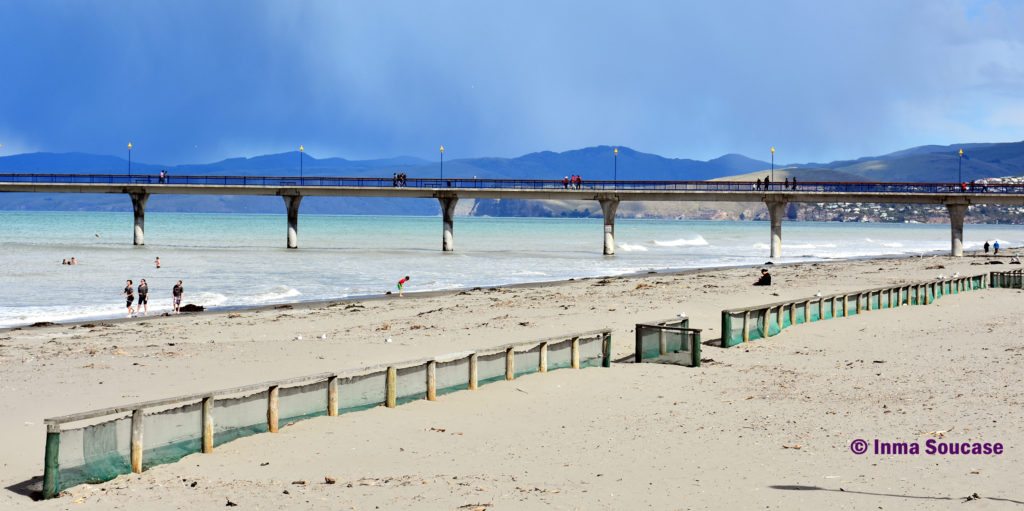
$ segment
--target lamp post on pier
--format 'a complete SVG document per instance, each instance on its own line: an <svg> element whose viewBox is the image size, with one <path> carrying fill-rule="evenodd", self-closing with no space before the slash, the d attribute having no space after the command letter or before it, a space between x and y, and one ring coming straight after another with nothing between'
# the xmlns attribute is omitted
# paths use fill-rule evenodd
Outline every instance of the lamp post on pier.
<svg viewBox="0 0 1024 511"><path fill-rule="evenodd" d="M442 144L439 149L440 155L440 179L443 180L443 165L445 148Z"/></svg>
<svg viewBox="0 0 1024 511"><path fill-rule="evenodd" d="M614 176L613 180L617 182L617 157L619 152L618 148L614 148L613 152L614 156Z"/></svg>
<svg viewBox="0 0 1024 511"><path fill-rule="evenodd" d="M771 155L771 182L773 183L775 182L774 175L774 157L775 149L773 145L770 149Z"/></svg>
<svg viewBox="0 0 1024 511"><path fill-rule="evenodd" d="M300 155L300 184L303 177L304 169L304 145L300 145L299 149Z"/></svg>
<svg viewBox="0 0 1024 511"><path fill-rule="evenodd" d="M963 183L962 176L962 163L964 152L962 148L958 151L959 156L958 165L958 183Z"/></svg>
<svg viewBox="0 0 1024 511"><path fill-rule="evenodd" d="M131 157L133 146L133 145L130 141L127 145L128 153L128 171L129 181L132 173L131 164Z"/></svg>

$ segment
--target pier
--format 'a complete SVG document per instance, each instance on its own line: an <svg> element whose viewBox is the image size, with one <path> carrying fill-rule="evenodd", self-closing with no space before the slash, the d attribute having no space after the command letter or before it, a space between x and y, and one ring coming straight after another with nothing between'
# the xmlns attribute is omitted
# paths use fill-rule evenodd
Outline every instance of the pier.
<svg viewBox="0 0 1024 511"><path fill-rule="evenodd" d="M973 185L965 187L954 183L867 183L803 182L796 184L775 183L765 186L750 182L720 181L589 181L576 188L564 185L561 180L437 179L409 179L400 187L390 178L218 176L175 176L162 179L156 176L113 174L0 174L0 192L127 194L131 198L134 215L134 245L144 245L145 206L152 194L200 195L252 195L283 197L287 219L286 248L298 249L298 222L301 199L308 196L340 197L436 198L442 213L442 251L454 252L454 211L459 199L591 200L599 203L603 216L603 253L610 256L615 254L614 228L616 211L622 201L684 201L763 202L768 208L770 220L770 258L782 256L782 223L788 203L886 203L944 205L949 213L951 232L951 256L963 256L963 222L968 209L973 204L1024 206L1024 185Z"/></svg>

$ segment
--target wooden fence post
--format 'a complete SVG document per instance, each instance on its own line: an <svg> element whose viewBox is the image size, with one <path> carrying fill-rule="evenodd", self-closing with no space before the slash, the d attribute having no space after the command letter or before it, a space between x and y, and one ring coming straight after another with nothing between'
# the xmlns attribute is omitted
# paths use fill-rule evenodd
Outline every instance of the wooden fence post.
<svg viewBox="0 0 1024 511"><path fill-rule="evenodd" d="M426 370L426 384L427 388L426 395L426 400L435 401L437 397L436 392L436 360L432 360L427 363Z"/></svg>
<svg viewBox="0 0 1024 511"><path fill-rule="evenodd" d="M603 332L602 335L602 367L606 368L611 366L611 344L612 340L610 332Z"/></svg>
<svg viewBox="0 0 1024 511"><path fill-rule="evenodd" d="M143 462L143 409L135 409L132 414L131 421L130 462L132 473L141 473Z"/></svg>
<svg viewBox="0 0 1024 511"><path fill-rule="evenodd" d="M478 356L475 352L469 356L469 375L468 390L478 390Z"/></svg>
<svg viewBox="0 0 1024 511"><path fill-rule="evenodd" d="M268 431L272 433L277 433L279 429L279 387L275 385L268 388L268 400L267 417Z"/></svg>
<svg viewBox="0 0 1024 511"><path fill-rule="evenodd" d="M571 365L573 369L580 369L579 337L573 337L571 343Z"/></svg>
<svg viewBox="0 0 1024 511"><path fill-rule="evenodd" d="M337 416L338 414L339 403L338 386L337 376L335 375L329 377L327 381L328 394L327 401L327 412L328 416Z"/></svg>
<svg viewBox="0 0 1024 511"><path fill-rule="evenodd" d="M548 358L548 342L541 342L539 350L539 364L538 371L542 373L547 372Z"/></svg>
<svg viewBox="0 0 1024 511"><path fill-rule="evenodd" d="M44 461L44 471L42 492L44 499L49 499L59 495L59 458L60 436L60 424L47 424L47 428Z"/></svg>
<svg viewBox="0 0 1024 511"><path fill-rule="evenodd" d="M397 406L397 371L395 367L388 367L386 374L386 397L385 406L388 408L393 408Z"/></svg>
<svg viewBox="0 0 1024 511"><path fill-rule="evenodd" d="M514 380L515 376L515 356L513 347L506 348L505 365L505 379L509 381Z"/></svg>
<svg viewBox="0 0 1024 511"><path fill-rule="evenodd" d="M202 453L212 453L214 448L214 424L213 419L214 399L213 395L203 398L201 406L202 422L202 443L201 445Z"/></svg>
<svg viewBox="0 0 1024 511"><path fill-rule="evenodd" d="M742 338L743 342L749 342L750 338L750 310L744 312L742 327ZM723 331L723 337L725 334Z"/></svg>

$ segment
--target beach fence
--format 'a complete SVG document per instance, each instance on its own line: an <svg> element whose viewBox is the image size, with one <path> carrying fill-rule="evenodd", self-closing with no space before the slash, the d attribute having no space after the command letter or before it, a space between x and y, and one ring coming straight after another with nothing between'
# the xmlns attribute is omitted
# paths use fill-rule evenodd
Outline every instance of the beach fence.
<svg viewBox="0 0 1024 511"><path fill-rule="evenodd" d="M942 296L989 287L986 275L980 275L944 279L857 291L826 296L818 296L749 307L723 310L721 314L722 330L722 347L729 347L750 341L777 335L782 329L799 324L850 316L873 310L893 308L908 305L920 305L929 304Z"/></svg>
<svg viewBox="0 0 1024 511"><path fill-rule="evenodd" d="M379 406L393 407L416 400L435 400L438 396L461 390L474 390L488 383L565 368L609 367L611 362L611 330L600 330L398 363L279 380L203 393L100 409L44 420L47 428L44 461L43 497L48 499L77 484L105 482L123 474L138 473L160 464L172 463L192 453L210 453L218 445L253 434L278 431L280 427L316 416L335 416Z"/></svg>
<svg viewBox="0 0 1024 511"><path fill-rule="evenodd" d="M1012 270L1014 271L996 272L991 272L989 276L989 286L995 288L1003 288L1024 289L1024 270Z"/></svg>
<svg viewBox="0 0 1024 511"><path fill-rule="evenodd" d="M689 318L684 317L659 322L635 324L635 346L634 361L638 363L649 361L664 361L688 366L699 367L701 356L701 330L689 328Z"/></svg>

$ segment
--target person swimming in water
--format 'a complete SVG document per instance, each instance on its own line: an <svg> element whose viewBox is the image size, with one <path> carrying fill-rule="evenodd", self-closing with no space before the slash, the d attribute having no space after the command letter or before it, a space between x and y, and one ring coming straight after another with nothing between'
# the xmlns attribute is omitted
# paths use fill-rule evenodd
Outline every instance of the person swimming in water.
<svg viewBox="0 0 1024 511"><path fill-rule="evenodd" d="M399 293L399 296L403 296L403 289L405 284L409 281L410 281L410 277L407 274L406 276L398 281L397 285L397 289Z"/></svg>

